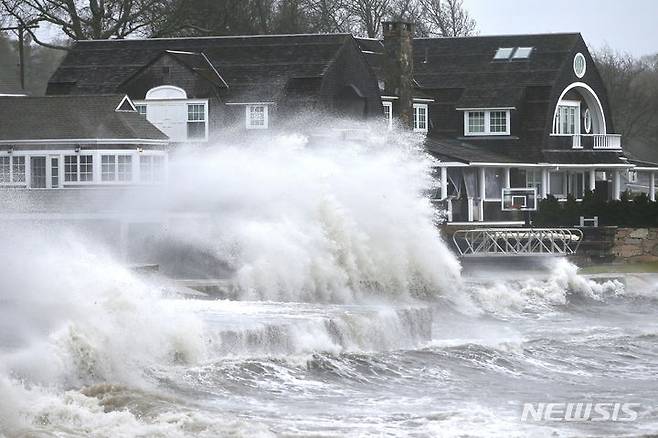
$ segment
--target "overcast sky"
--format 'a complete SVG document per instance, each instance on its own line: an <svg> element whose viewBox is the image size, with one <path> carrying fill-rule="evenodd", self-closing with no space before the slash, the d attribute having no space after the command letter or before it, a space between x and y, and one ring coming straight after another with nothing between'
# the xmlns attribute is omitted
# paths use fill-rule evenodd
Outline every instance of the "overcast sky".
<svg viewBox="0 0 658 438"><path fill-rule="evenodd" d="M591 49L597 49L607 44L614 49L639 56L658 52L658 0L464 0L464 5L476 21L481 35L558 32L580 32Z"/></svg>

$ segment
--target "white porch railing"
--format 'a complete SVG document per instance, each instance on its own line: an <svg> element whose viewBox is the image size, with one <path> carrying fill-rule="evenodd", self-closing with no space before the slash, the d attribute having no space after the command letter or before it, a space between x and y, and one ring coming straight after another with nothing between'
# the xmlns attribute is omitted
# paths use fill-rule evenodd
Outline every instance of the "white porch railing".
<svg viewBox="0 0 658 438"><path fill-rule="evenodd" d="M594 149L621 149L621 134L578 134L572 136L572 148L582 148L584 144L590 145L591 144Z"/></svg>

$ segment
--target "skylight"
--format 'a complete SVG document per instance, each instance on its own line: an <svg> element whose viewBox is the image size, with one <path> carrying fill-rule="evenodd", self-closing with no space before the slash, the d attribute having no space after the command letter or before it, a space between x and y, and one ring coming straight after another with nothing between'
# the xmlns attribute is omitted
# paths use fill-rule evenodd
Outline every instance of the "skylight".
<svg viewBox="0 0 658 438"><path fill-rule="evenodd" d="M528 59L533 49L532 47L517 47L512 57L512 59Z"/></svg>
<svg viewBox="0 0 658 438"><path fill-rule="evenodd" d="M512 47L510 48L501 48L497 49L493 59L495 61L502 61L521 60L528 59L532 52L534 47Z"/></svg>
<svg viewBox="0 0 658 438"><path fill-rule="evenodd" d="M512 54L514 50L514 48L499 48L494 56L494 60L508 60Z"/></svg>

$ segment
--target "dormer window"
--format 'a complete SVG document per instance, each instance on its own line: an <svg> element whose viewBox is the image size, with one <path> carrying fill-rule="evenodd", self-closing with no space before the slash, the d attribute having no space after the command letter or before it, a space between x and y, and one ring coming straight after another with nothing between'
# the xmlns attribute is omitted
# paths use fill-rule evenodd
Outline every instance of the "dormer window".
<svg viewBox="0 0 658 438"><path fill-rule="evenodd" d="M413 116L414 132L428 132L428 105L424 104L414 103L413 106Z"/></svg>
<svg viewBox="0 0 658 438"><path fill-rule="evenodd" d="M208 138L209 105L207 99L189 99L184 89L170 85L163 85L151 89L147 92L144 100L134 102L135 111L144 116L151 123L170 138L173 143L183 142L205 142Z"/></svg>
<svg viewBox="0 0 658 438"><path fill-rule="evenodd" d="M464 112L464 132L466 136L482 136L505 135L510 135L510 110L506 109L481 109L476 110L469 110Z"/></svg>
<svg viewBox="0 0 658 438"><path fill-rule="evenodd" d="M269 120L268 119L268 105L246 105L246 129L268 129Z"/></svg>

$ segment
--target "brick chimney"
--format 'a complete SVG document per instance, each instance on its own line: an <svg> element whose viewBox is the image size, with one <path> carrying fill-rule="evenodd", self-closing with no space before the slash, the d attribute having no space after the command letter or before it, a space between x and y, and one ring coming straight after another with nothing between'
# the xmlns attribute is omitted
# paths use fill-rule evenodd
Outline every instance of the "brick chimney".
<svg viewBox="0 0 658 438"><path fill-rule="evenodd" d="M388 21L382 23L383 31L385 56L384 69L384 77L385 95L391 95L398 96L397 105L397 113L403 124L409 127L413 127L413 41L414 25L408 22L398 21Z"/></svg>

